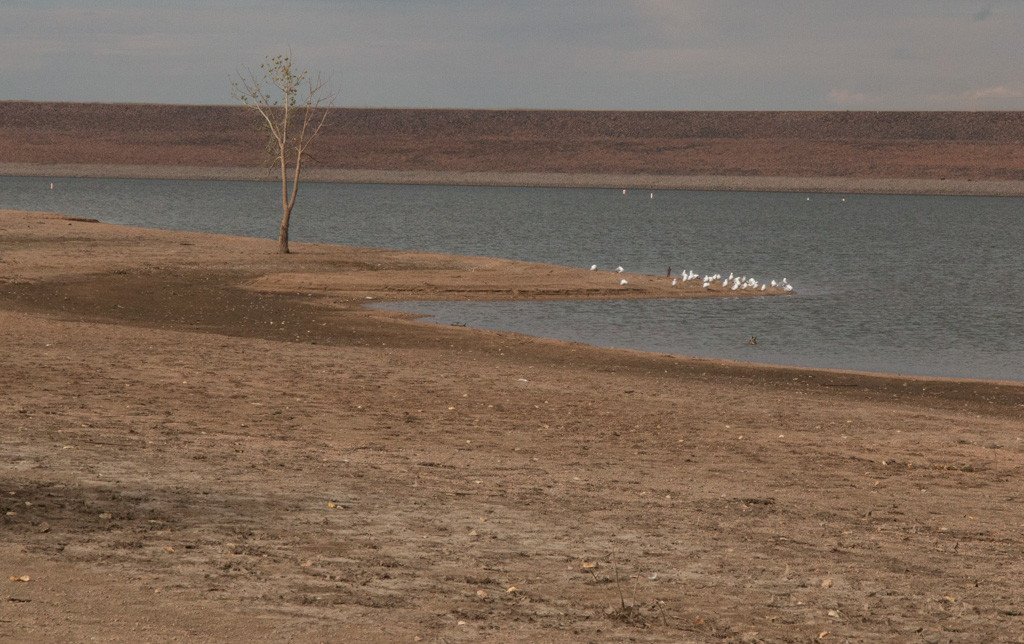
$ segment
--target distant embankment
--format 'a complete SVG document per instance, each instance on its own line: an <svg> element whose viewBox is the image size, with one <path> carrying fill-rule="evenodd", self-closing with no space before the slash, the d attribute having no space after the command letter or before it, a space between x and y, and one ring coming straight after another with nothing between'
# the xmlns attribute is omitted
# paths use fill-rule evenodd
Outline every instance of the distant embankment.
<svg viewBox="0 0 1024 644"><path fill-rule="evenodd" d="M569 185L662 188L1024 195L1024 112L660 112L505 110L373 109L339 108L331 111L328 127L314 151L316 161L307 178L326 181L528 185ZM0 102L0 175L185 177L258 179L272 176L265 168L264 144L254 115L243 107L70 103Z"/></svg>

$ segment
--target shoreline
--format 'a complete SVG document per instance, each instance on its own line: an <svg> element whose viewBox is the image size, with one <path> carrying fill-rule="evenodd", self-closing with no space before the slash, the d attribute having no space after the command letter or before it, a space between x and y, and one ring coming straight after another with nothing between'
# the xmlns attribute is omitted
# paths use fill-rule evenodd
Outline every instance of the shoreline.
<svg viewBox="0 0 1024 644"><path fill-rule="evenodd" d="M948 179L744 176L714 175L672 175L593 173L434 171L424 170L351 170L312 167L303 171L303 182L485 186L636 189L645 190L745 191L848 194L866 194L1024 197L1024 181ZM9 163L0 163L0 176L55 178L100 178L253 181L277 181L272 170L263 168L168 165L62 164Z"/></svg>
<svg viewBox="0 0 1024 644"><path fill-rule="evenodd" d="M670 288L664 276L589 270L566 266L487 257L452 255L293 241L293 254L260 258L258 271L246 270L238 286L252 292L269 296L305 296L334 301L329 308L341 311L357 311L363 316L411 322L442 330L448 325L424 321L425 315L397 309L373 307L368 304L458 301L553 301L786 297L791 295L775 287L765 292L733 291L715 286L706 290L694 284ZM594 345L508 331L458 326L474 333L522 336L538 342L579 345L584 350L621 352L654 358L668 356L677 360L726 365L729 371L748 369L825 377L924 382L1024 388L1024 381L932 376L755 362L626 348ZM276 247L276 240L208 233L154 229L101 222L54 213L0 210L0 225L4 216L47 222L65 222L69 226L106 229L105 238L152 237L157 244L166 244L168 239L196 239L213 249L229 242L255 252ZM117 274L150 262L138 254L130 254L112 262L101 258L78 257L77 268L68 256L58 270L50 266L40 273L0 277L0 284L52 280L70 271L101 275L105 266ZM356 257L353 270L325 270L325 259L339 255ZM244 266L243 255L234 251L232 259L213 262L215 270L229 272L232 261ZM628 287L614 285L622 276L630 278ZM181 245L194 246L199 241L181 241ZM201 257L191 257L192 261L203 263ZM401 268L382 269L385 264ZM293 263L295 256L308 256Z"/></svg>
<svg viewBox="0 0 1024 644"><path fill-rule="evenodd" d="M0 426L5 442L0 464L0 564L7 601L0 603L0 638L15 641L354 641L774 641L1005 641L1024 637L1024 579L1015 565L1024 546L1020 477L1024 469L1024 384L920 378L758 365L590 346L511 333L418 323L405 314L366 309L366 298L516 296L622 294L604 281L619 274L482 258L299 243L290 256L277 254L274 240L116 226L53 214L0 211ZM636 275L636 296L658 289Z"/></svg>
<svg viewBox="0 0 1024 644"><path fill-rule="evenodd" d="M462 324L447 324L430 320L434 315L396 308L404 302L414 303L416 300L401 300L390 304L389 308L381 308L371 303L366 306L369 310L384 311L406 316L411 320L440 327L453 326L479 331L515 334L543 341L574 343L589 348L633 352L650 356L668 356L682 360L703 361L723 365L740 370L772 370L806 376L816 374L820 377L830 378L839 384L847 379L890 379L898 381L912 381L918 383L992 385L1024 388L1024 380L1009 380L1003 379L924 375L908 373L847 369L839 367L814 367L780 363L762 362L691 354L675 353L632 347L590 344L583 340L565 340L502 328L498 330ZM538 302L544 299L531 299Z"/></svg>
<svg viewBox="0 0 1024 644"><path fill-rule="evenodd" d="M669 287L665 278L659 275L586 270L574 267L479 256L452 255L293 241L294 251L289 257L306 254L312 249L320 257L350 252L360 257L358 264L380 266L381 261L403 264L402 270L383 272L361 269L324 272L318 257L313 265L303 264L307 270L254 274L244 280L244 288L268 295L303 295L337 299L343 309L355 307L367 315L411 321L443 329L446 325L425 320L431 316L405 310L367 306L371 304L458 301L500 302L511 301L554 301L787 297L793 295L775 287L765 292L733 291L713 286L709 289L698 288L695 283L679 287ZM621 347L595 345L509 331L459 326L474 332L514 334L540 341L577 344L588 349L630 352L653 357L669 355L680 360L724 364L736 369L778 370L782 372L872 379L1024 387L1024 381L907 374L757 362ZM48 219L119 231L118 237L131 235L132 230L143 236L164 237L168 235L240 241L249 248L271 247L277 240L208 233L154 229L89 220L56 213L0 210L0 225L3 216ZM98 267L91 261L76 270L94 273ZM61 273L48 272L28 279L51 279ZM123 270L141 260L137 255L125 262ZM625 287L615 285L624 276L630 283ZM0 275L0 284L11 280Z"/></svg>

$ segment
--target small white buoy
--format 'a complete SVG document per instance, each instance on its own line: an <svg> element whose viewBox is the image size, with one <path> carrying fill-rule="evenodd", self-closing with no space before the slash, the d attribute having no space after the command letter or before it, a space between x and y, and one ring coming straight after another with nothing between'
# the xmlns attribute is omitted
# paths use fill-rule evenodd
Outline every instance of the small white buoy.
<svg viewBox="0 0 1024 644"><path fill-rule="evenodd" d="M653 199L653 193L654 192L650 193L650 198Z"/></svg>
<svg viewBox="0 0 1024 644"><path fill-rule="evenodd" d="M50 189L52 190L54 189L54 185L51 181L50 185Z"/></svg>

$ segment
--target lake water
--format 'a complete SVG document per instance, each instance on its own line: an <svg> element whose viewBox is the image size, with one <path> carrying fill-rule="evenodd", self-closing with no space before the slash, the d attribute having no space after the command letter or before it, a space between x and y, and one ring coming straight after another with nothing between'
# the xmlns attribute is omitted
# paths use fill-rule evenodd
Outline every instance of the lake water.
<svg viewBox="0 0 1024 644"><path fill-rule="evenodd" d="M481 303L407 303L393 307L436 316L438 322L509 330L600 345L757 362L921 375L1024 381L1024 198L841 195L664 191L607 190L321 184L303 184L293 218L292 240L488 256L605 269L622 265L627 271L663 275L667 269L752 276L762 281L786 277L796 288L796 296L747 299ZM279 187L272 183L81 179L51 179L0 177L0 208L55 211L119 224L275 238L280 215Z"/></svg>

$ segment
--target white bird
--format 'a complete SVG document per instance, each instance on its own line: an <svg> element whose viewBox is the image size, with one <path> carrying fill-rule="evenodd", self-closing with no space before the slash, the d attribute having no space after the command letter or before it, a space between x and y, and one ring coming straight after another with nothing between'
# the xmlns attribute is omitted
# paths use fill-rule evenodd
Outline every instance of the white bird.
<svg viewBox="0 0 1024 644"><path fill-rule="evenodd" d="M765 291L767 287L767 285L762 285L760 290L763 291Z"/></svg>
<svg viewBox="0 0 1024 644"><path fill-rule="evenodd" d="M706 281L704 282L703 283L703 288L708 288L710 284L711 283Z"/></svg>
<svg viewBox="0 0 1024 644"><path fill-rule="evenodd" d="M671 284L671 286L676 286L677 284L677 279L675 278L673 278Z"/></svg>
<svg viewBox="0 0 1024 644"><path fill-rule="evenodd" d="M628 283L629 282L625 279L623 279L620 281L620 285L627 285Z"/></svg>
<svg viewBox="0 0 1024 644"><path fill-rule="evenodd" d="M621 266L619 266L615 269L617 273L621 273L624 272L624 268Z"/></svg>
<svg viewBox="0 0 1024 644"><path fill-rule="evenodd" d="M788 284L785 285L784 289L787 293L788 292L792 291L793 289L792 285Z"/></svg>
<svg viewBox="0 0 1024 644"><path fill-rule="evenodd" d="M591 272L597 270L597 265L595 264L590 267Z"/></svg>

